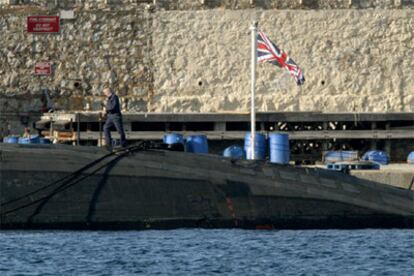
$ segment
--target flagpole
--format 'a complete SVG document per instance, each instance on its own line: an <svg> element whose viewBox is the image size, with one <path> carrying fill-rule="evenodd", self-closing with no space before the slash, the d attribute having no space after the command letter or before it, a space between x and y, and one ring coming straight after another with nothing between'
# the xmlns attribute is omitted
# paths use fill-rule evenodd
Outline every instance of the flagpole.
<svg viewBox="0 0 414 276"><path fill-rule="evenodd" d="M257 27L258 23L257 21L253 21L251 27L250 26L251 34L251 51L252 49L251 56L251 144L250 142L251 150L251 159L254 160L256 159L255 152L256 130L256 126L255 121L256 123L255 104L255 93L256 73L257 51Z"/></svg>

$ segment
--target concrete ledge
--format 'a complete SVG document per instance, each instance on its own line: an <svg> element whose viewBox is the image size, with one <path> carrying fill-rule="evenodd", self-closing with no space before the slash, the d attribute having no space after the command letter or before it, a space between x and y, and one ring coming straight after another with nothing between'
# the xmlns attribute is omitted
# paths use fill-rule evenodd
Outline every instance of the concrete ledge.
<svg viewBox="0 0 414 276"><path fill-rule="evenodd" d="M390 185L401 188L408 189L414 177L414 165L408 164L390 164L392 165L382 166L380 170L374 171L351 171L351 175L367 180L373 181L384 184ZM411 190L414 190L414 185L412 185Z"/></svg>

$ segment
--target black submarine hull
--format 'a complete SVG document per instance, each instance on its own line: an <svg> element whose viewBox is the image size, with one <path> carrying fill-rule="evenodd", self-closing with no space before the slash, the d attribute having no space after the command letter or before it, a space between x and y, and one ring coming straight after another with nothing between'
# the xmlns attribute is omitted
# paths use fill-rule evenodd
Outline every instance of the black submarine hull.
<svg viewBox="0 0 414 276"><path fill-rule="evenodd" d="M232 160L218 156L148 149L132 151L126 154L105 156L105 150L93 147L77 147L58 145L17 145L1 144L0 153L1 184L0 189L0 229L170 229L188 227L218 228L277 229L295 229L414 228L414 192L360 179L346 174L313 168L301 168L266 163L258 161ZM83 171L79 169L93 163Z"/></svg>

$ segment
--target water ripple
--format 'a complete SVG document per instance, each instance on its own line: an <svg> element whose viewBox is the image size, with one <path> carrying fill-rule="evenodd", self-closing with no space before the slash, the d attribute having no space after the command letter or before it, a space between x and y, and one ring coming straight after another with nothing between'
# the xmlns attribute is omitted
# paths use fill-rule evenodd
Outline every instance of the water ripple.
<svg viewBox="0 0 414 276"><path fill-rule="evenodd" d="M275 231L219 230L209 230L193 229L188 230L154 231L84 231L0 231L0 275L132 275L136 274L155 275L212 275L217 274L234 275L238 274L243 275L414 275L414 230L335 230Z"/></svg>

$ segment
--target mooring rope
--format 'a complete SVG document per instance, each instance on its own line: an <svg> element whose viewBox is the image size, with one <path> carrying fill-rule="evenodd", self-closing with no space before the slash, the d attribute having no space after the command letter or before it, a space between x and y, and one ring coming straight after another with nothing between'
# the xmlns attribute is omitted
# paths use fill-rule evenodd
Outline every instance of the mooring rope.
<svg viewBox="0 0 414 276"><path fill-rule="evenodd" d="M0 203L0 206L3 207L20 200L35 194L61 182L69 178L73 178L75 175L75 177L80 173L92 167L96 164L113 155L114 155L114 153L110 153L90 163L74 172L59 179L55 181L37 189L31 192L3 203Z"/></svg>
<svg viewBox="0 0 414 276"><path fill-rule="evenodd" d="M103 168L117 161L125 156L130 153L137 151L146 150L149 146L144 142L142 142L137 145L132 146L119 151L108 154L90 163L78 170L58 180L44 186L36 190L14 199L8 201L0 205L1 207L28 197L38 192L46 189L63 181L65 181L56 188L49 194L31 202L12 209L5 212L0 213L0 216L2 216L15 212L19 210L33 205L44 200L48 200L55 195L79 183L85 179L95 174ZM92 167L107 158L114 155L118 155L117 157L107 162L90 173L73 182L82 172Z"/></svg>

